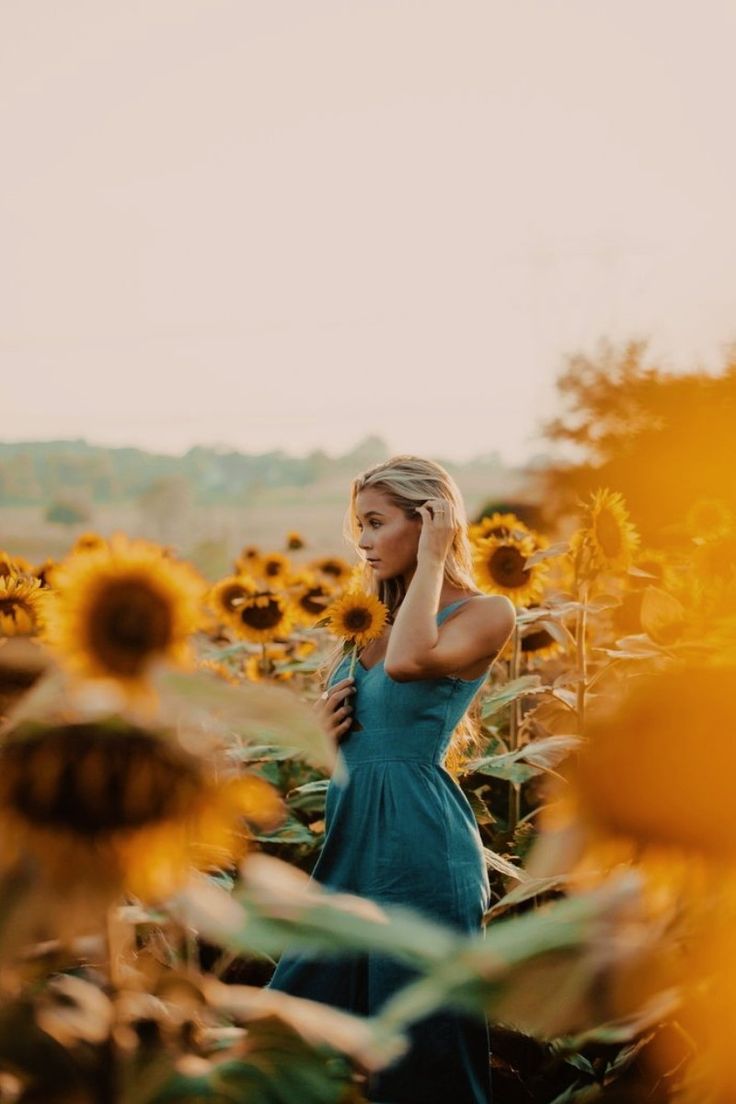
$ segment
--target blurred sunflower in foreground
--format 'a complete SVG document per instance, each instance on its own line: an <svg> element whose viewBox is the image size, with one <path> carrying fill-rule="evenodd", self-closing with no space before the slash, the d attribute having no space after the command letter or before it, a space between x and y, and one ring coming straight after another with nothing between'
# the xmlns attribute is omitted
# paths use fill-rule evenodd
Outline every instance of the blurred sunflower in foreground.
<svg viewBox="0 0 736 1104"><path fill-rule="evenodd" d="M681 1047L673 1048L672 1038L688 1039L689 1062L678 1104L729 1104L736 1079L736 1057L732 1043L732 1027L736 1014L736 813L732 794L736 757L731 720L733 687L736 683L736 652L728 657L674 663L639 677L619 693L597 703L589 713L585 740L574 760L563 763L558 781L549 783L549 802L540 808L540 833L526 865L532 877L564 874L571 887L584 888L601 883L622 866L634 865L643 877L642 911L636 922L657 930L659 935L645 955L614 967L609 989L615 1015L624 1016L667 989L676 990L680 1004L675 1017L676 1032L658 1034L651 1056L662 1074L682 1060Z"/></svg>
<svg viewBox="0 0 736 1104"><path fill-rule="evenodd" d="M133 540L116 533L104 545L72 556L54 570L53 586L44 603L45 639L65 665L84 677L115 679L132 694L143 690L148 670L154 661L167 660L176 663L189 663L192 657L187 638L200 626L203 614L202 606L205 584L191 566L173 559L157 546L144 540Z"/></svg>
<svg viewBox="0 0 736 1104"><path fill-rule="evenodd" d="M45 887L66 902L72 890L80 895L80 909L85 914L92 898L103 906L124 891L150 901L170 895L187 877L191 867L203 868L226 865L243 853L248 841L239 819L244 817L262 826L275 826L284 819L280 795L264 780L252 774L217 779L208 760L187 750L173 731L143 728L120 716L58 724L23 719L0 741L0 872L7 875L31 862L34 888Z"/></svg>

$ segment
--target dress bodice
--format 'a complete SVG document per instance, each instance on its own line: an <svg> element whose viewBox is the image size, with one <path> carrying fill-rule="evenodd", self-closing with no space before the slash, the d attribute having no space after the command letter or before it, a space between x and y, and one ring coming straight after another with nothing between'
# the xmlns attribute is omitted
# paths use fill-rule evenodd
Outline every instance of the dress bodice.
<svg viewBox="0 0 736 1104"><path fill-rule="evenodd" d="M382 661L367 669L357 662L354 669L356 691L352 698L354 724L340 745L340 751L348 768L363 762L395 759L420 761L441 764L456 726L487 676L487 671L471 680L448 676L399 682L389 677ZM349 653L340 662L330 680L330 685L346 676L350 663ZM440 625L451 611L469 599L462 598L446 606L436 614Z"/></svg>

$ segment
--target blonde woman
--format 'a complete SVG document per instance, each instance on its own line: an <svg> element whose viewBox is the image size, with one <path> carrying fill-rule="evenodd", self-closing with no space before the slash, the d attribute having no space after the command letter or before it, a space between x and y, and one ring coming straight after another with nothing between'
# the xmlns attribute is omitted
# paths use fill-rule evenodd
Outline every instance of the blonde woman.
<svg viewBox="0 0 736 1104"><path fill-rule="evenodd" d="M440 464L402 454L359 475L352 484L345 529L364 560L365 586L382 600L390 612L383 635L362 649L352 678L347 678L348 658L337 649L329 664L317 711L324 729L338 742L346 770L339 784L331 778L326 795L324 844L311 876L322 884L388 904L399 903L467 932L478 931L491 896L478 827L465 795L446 768L446 757L473 741L466 715L494 660L514 629L515 609L507 597L482 595L474 584L464 504L455 482ZM488 1104L491 1099L489 1034L485 1019L447 1011L412 1024L409 1051L390 1066L369 1076L367 1100L406 1104ZM387 998L416 975L411 968L386 955L372 954L325 959L295 954L282 955L268 986L364 1015L375 1014Z"/></svg>

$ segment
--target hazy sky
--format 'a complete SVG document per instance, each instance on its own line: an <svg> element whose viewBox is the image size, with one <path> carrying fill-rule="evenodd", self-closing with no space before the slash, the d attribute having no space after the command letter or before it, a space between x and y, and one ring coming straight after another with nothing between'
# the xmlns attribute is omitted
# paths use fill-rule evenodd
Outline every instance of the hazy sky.
<svg viewBox="0 0 736 1104"><path fill-rule="evenodd" d="M736 6L731 0L351 0L0 0L0 351L2 359L0 439L71 437L178 452L193 444L227 444L244 450L343 451L371 431L385 436L393 449L459 459L496 449L512 464L546 446L535 435L539 422L555 413L555 381L569 352L595 352L599 338L651 337L651 353L673 368L717 368L736 335L736 153L734 149Z"/></svg>

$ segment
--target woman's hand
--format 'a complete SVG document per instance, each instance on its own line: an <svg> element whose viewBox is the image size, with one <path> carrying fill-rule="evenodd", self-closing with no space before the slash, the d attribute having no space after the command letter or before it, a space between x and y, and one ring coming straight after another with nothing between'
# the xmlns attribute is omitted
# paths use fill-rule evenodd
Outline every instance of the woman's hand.
<svg viewBox="0 0 736 1104"><path fill-rule="evenodd" d="M347 698L355 692L354 677L347 677L334 684L317 699L314 706L318 721L326 735L334 740L337 745L352 724L352 704Z"/></svg>
<svg viewBox="0 0 736 1104"><path fill-rule="evenodd" d="M451 502L443 498L434 498L425 501L424 505L415 507L423 522L417 550L417 558L427 557L437 560L443 565L457 530L457 525L454 508Z"/></svg>

